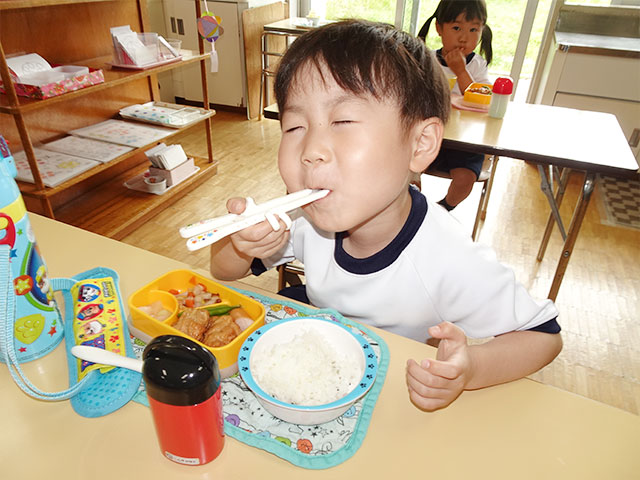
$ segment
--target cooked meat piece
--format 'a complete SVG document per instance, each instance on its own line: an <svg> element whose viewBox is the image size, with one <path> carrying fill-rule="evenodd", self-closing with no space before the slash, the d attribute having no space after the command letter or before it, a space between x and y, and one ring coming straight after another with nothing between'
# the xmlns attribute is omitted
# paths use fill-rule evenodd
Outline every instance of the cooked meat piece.
<svg viewBox="0 0 640 480"><path fill-rule="evenodd" d="M177 329L191 337L201 342L205 333L205 332L209 326L210 318L206 310L200 310L189 308L185 308L174 326Z"/></svg>
<svg viewBox="0 0 640 480"><path fill-rule="evenodd" d="M217 317L211 317L212 322L204 336L202 342L206 345L213 347L220 347L229 343L241 333L241 330L235 322L231 315L224 315Z"/></svg>
<svg viewBox="0 0 640 480"><path fill-rule="evenodd" d="M229 313L242 332L253 324L253 320L246 311L242 308L235 308L229 312Z"/></svg>

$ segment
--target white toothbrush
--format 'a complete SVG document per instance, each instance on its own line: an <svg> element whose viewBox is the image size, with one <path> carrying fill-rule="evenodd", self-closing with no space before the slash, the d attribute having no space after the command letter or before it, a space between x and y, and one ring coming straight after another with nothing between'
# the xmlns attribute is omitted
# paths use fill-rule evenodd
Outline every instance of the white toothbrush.
<svg viewBox="0 0 640 480"><path fill-rule="evenodd" d="M184 238L188 238L186 245L189 251L193 251L212 244L231 234L266 220L270 223L274 230L279 230L279 224L276 215L282 219L289 229L291 221L286 213L307 204L325 197L331 191L327 190L319 190L305 189L256 205L252 198L247 198L245 211L241 214L228 214L212 219L208 219L180 228L180 235Z"/></svg>
<svg viewBox="0 0 640 480"><path fill-rule="evenodd" d="M84 345L76 345L71 348L71 353L78 358L94 363L125 368L131 370L142 372L143 361L137 359L124 356L100 348Z"/></svg>

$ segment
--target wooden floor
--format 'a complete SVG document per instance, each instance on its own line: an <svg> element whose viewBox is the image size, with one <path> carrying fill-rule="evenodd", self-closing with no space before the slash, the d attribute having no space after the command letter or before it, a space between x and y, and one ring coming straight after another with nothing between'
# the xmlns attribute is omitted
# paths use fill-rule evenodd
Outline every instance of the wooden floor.
<svg viewBox="0 0 640 480"><path fill-rule="evenodd" d="M564 349L553 363L530 378L640 415L640 231L602 225L598 209L598 194L596 190L591 202L556 302L560 312L559 320L563 329ZM248 121L244 115L219 112L214 121L214 156L219 162L218 173L122 241L203 268L208 268L208 249L188 253L177 229L192 221L226 213L225 202L229 196L252 196L258 203L285 193L277 171L276 156L280 134L278 122L272 120ZM480 241L493 247L501 261L514 269L517 277L535 296L546 298L560 253L561 237L555 228L544 261L536 262L536 254L549 209L539 187L539 178L535 167L519 160L500 159L486 220L481 230ZM581 174L572 174L561 212L567 224L581 184ZM471 230L476 206L477 191L453 212ZM423 192L437 201L447 189L442 180L423 176ZM276 274L268 273L260 277L245 279L247 283L272 291L276 290ZM203 139L195 137L183 142L188 151L202 155L207 154Z"/></svg>

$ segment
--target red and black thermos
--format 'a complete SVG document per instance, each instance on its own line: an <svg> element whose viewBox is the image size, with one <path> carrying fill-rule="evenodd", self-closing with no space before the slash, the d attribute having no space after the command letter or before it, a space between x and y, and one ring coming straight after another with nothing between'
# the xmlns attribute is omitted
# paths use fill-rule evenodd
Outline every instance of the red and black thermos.
<svg viewBox="0 0 640 480"><path fill-rule="evenodd" d="M153 339L146 347L143 354L143 375L160 447L164 455L170 460L187 465L201 465L209 462L216 458L224 446L224 434L221 393L221 379L217 360L211 352L188 338L171 335L165 335Z"/></svg>

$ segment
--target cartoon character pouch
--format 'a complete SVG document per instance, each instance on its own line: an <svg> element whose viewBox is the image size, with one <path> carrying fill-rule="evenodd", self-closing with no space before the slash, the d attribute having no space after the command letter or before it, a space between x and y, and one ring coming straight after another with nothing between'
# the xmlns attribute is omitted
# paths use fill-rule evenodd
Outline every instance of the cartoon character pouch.
<svg viewBox="0 0 640 480"><path fill-rule="evenodd" d="M52 393L40 390L26 378L17 359L14 343L10 341L13 327L12 323L2 318L0 336L0 347L11 374L18 386L29 395L40 400L53 401L70 399L71 405L78 414L87 417L97 417L113 412L131 400L140 386L141 373L117 367L108 367L80 360L71 354L71 348L76 345L88 345L109 350L135 359L119 288L119 277L114 270L98 267L69 278L55 278L50 280L52 290L61 293L64 303L63 329L67 356L70 387L64 391ZM6 303L9 320L15 307L15 293L9 282L0 282L0 308Z"/></svg>
<svg viewBox="0 0 640 480"><path fill-rule="evenodd" d="M126 324L117 294L115 281L111 276L88 278L74 284L70 290L73 303L73 329L75 345L81 345L99 348L121 355L126 356L126 348L123 325ZM77 367L77 380L84 378L88 372L99 370L103 375L116 367L95 364L82 359L76 359Z"/></svg>

